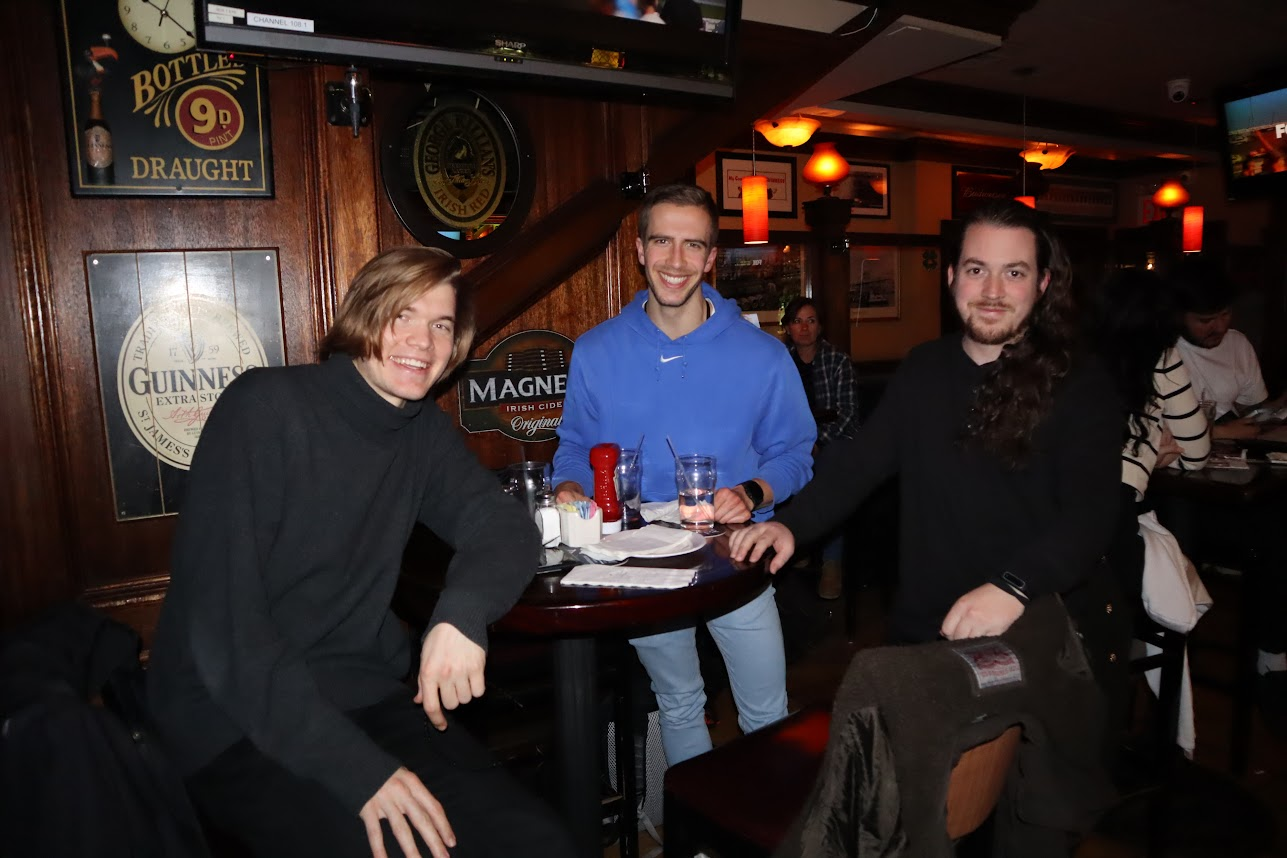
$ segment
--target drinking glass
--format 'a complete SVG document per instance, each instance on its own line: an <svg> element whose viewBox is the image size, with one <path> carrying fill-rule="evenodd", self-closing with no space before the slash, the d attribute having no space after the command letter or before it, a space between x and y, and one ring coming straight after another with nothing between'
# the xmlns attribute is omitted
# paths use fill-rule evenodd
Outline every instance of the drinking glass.
<svg viewBox="0 0 1287 858"><path fill-rule="evenodd" d="M641 492L641 461L638 451L633 449L622 449L616 466L615 477L617 496L623 508L625 519L623 523L627 529L639 527L642 521L640 512Z"/></svg>
<svg viewBox="0 0 1287 858"><path fill-rule="evenodd" d="M716 457L705 455L683 455L676 459L676 482L680 520L684 528L708 534L714 530L714 497L717 481Z"/></svg>
<svg viewBox="0 0 1287 858"><path fill-rule="evenodd" d="M523 461L508 465L506 471L509 492L523 501L530 515L534 516L541 495L551 491L551 465L545 462L533 461Z"/></svg>

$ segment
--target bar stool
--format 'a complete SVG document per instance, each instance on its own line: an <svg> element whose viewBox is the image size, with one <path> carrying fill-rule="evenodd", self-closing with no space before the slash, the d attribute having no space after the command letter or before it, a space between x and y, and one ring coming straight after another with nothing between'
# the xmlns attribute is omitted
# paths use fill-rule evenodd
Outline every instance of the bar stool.
<svg viewBox="0 0 1287 858"><path fill-rule="evenodd" d="M699 848L711 848L723 855L753 858L770 856L786 835L812 791L827 745L831 715L827 709L814 707L669 769L665 779L665 852L668 858L691 858ZM947 834L954 842L977 829L992 814L1019 746L1021 727L1013 724L996 737L963 752L952 769L947 792Z"/></svg>

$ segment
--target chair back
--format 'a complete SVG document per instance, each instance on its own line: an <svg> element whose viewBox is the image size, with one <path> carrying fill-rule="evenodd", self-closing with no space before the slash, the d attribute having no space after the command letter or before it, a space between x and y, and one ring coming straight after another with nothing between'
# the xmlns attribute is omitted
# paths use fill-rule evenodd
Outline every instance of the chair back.
<svg viewBox="0 0 1287 858"><path fill-rule="evenodd" d="M1021 727L1017 724L1007 729L997 737L967 750L960 756L953 768L949 780L946 803L946 824L948 837L955 841L973 832L989 817L996 805L1017 751L1021 735Z"/></svg>

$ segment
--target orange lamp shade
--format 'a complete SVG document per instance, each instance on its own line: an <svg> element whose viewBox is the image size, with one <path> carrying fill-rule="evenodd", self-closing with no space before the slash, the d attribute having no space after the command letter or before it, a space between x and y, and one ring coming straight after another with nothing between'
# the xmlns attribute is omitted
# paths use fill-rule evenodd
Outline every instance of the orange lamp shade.
<svg viewBox="0 0 1287 858"><path fill-rule="evenodd" d="M742 178L742 211L744 244L762 244L768 242L768 200L767 177L760 175L753 175Z"/></svg>
<svg viewBox="0 0 1287 858"><path fill-rule="evenodd" d="M1186 253L1194 253L1201 252L1202 246L1204 219L1204 209L1200 206L1186 206L1182 214L1182 251Z"/></svg>
<svg viewBox="0 0 1287 858"><path fill-rule="evenodd" d="M1184 206L1190 199L1189 194L1182 184L1173 179L1166 182L1156 190L1152 198L1155 205L1161 208L1173 208Z"/></svg>
<svg viewBox="0 0 1287 858"><path fill-rule="evenodd" d="M838 153L832 143L823 142L815 145L813 153L803 168L803 176L809 182L828 187L839 182L848 176L851 168L847 160Z"/></svg>
<svg viewBox="0 0 1287 858"><path fill-rule="evenodd" d="M1023 204L1031 208L1035 209L1035 196L1029 196L1018 196L1014 197L1014 200Z"/></svg>

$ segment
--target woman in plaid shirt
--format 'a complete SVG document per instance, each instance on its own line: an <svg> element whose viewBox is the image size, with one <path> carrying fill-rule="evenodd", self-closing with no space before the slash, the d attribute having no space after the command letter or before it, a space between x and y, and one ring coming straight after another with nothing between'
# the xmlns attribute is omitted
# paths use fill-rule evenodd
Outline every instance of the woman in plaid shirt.
<svg viewBox="0 0 1287 858"><path fill-rule="evenodd" d="M834 439L853 437L859 425L856 380L852 361L848 354L837 349L821 337L817 308L811 298L801 296L788 303L783 316L783 323L787 332L787 345L800 375L817 428L817 447L821 448ZM843 537L838 533L824 548L818 595L824 599L837 599L842 593L842 576Z"/></svg>

